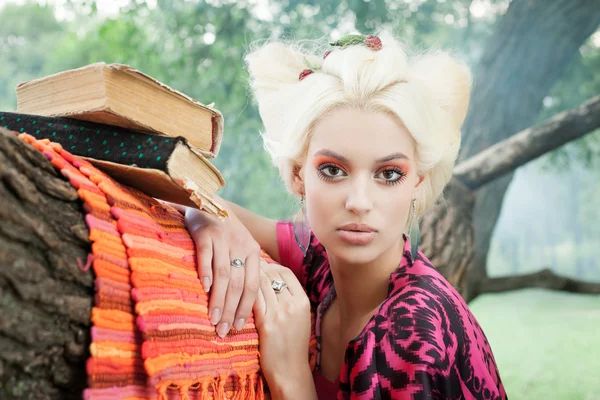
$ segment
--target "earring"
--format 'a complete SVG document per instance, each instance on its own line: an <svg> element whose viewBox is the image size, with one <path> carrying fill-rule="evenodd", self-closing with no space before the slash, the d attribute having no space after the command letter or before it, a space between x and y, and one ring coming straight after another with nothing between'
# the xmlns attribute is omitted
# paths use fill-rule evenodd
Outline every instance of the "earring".
<svg viewBox="0 0 600 400"><path fill-rule="evenodd" d="M310 230L306 213L305 206L304 196L302 196L300 203L300 209L296 215L293 222L294 228L294 236L297 244L305 257L309 245L310 237Z"/></svg>
<svg viewBox="0 0 600 400"><path fill-rule="evenodd" d="M411 245L411 255L413 262L416 258L417 254L420 237L419 223L418 220L416 206L416 199L413 199L412 204L412 210L411 223L409 231L409 238Z"/></svg>

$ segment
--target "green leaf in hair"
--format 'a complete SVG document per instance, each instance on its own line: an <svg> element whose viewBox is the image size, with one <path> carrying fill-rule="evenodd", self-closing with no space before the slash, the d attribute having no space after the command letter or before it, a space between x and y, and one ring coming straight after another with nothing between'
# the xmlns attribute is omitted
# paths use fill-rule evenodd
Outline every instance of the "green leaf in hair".
<svg viewBox="0 0 600 400"><path fill-rule="evenodd" d="M366 37L363 35L347 35L334 42L330 42L330 46L344 47L352 45L363 44L364 44Z"/></svg>
<svg viewBox="0 0 600 400"><path fill-rule="evenodd" d="M316 64L313 64L306 58L303 59L305 65L306 65L308 69L310 69L314 71L320 70L321 68L321 66Z"/></svg>

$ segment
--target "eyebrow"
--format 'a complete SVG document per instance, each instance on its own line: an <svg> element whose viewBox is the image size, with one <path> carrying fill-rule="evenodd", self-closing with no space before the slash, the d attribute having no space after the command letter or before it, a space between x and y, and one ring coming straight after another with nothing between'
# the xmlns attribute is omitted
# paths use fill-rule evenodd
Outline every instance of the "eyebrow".
<svg viewBox="0 0 600 400"><path fill-rule="evenodd" d="M396 152L389 155L380 159L376 160L376 163L381 163L386 162L397 159L401 159L410 160L407 156L400 152ZM347 158L332 151L324 149L326 150L321 150L316 153L315 152L315 156L322 155L328 156L337 159L342 162L348 162Z"/></svg>

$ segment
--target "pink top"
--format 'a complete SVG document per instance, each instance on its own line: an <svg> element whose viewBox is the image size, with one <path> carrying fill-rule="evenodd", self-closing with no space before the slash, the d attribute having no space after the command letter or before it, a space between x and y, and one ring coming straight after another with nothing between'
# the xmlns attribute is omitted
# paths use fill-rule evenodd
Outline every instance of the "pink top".
<svg viewBox="0 0 600 400"><path fill-rule="evenodd" d="M317 365L314 377L319 399L419 399L423 398L454 399L507 399L489 343L475 318L460 295L432 265L428 259L419 251L415 260L411 258L409 241L406 237L403 256L396 271L391 274L387 298L357 337L348 343L339 379L335 382L327 381L320 373L321 318L336 295L326 251L312 232L306 258L295 243L292 223L278 221L276 231L281 263L293 271L305 289L316 317L314 326L317 342Z"/></svg>

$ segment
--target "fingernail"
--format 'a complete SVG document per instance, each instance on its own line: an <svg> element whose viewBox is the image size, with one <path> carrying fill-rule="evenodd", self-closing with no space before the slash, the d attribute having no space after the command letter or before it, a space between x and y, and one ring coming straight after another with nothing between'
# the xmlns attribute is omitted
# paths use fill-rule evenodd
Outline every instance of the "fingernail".
<svg viewBox="0 0 600 400"><path fill-rule="evenodd" d="M212 324L215 325L219 322L221 315L220 310L217 308L216 308L212 310L210 319Z"/></svg>
<svg viewBox="0 0 600 400"><path fill-rule="evenodd" d="M246 320L244 318L240 318L235 322L234 326L236 330L240 330L244 327L245 323Z"/></svg>
<svg viewBox="0 0 600 400"><path fill-rule="evenodd" d="M226 322L224 322L219 324L217 329L217 333L221 338L225 337L229 330L229 324Z"/></svg>
<svg viewBox="0 0 600 400"><path fill-rule="evenodd" d="M210 278L206 277L205 276L202 280L203 287L205 291L205 292L209 292L211 286L211 282Z"/></svg>

